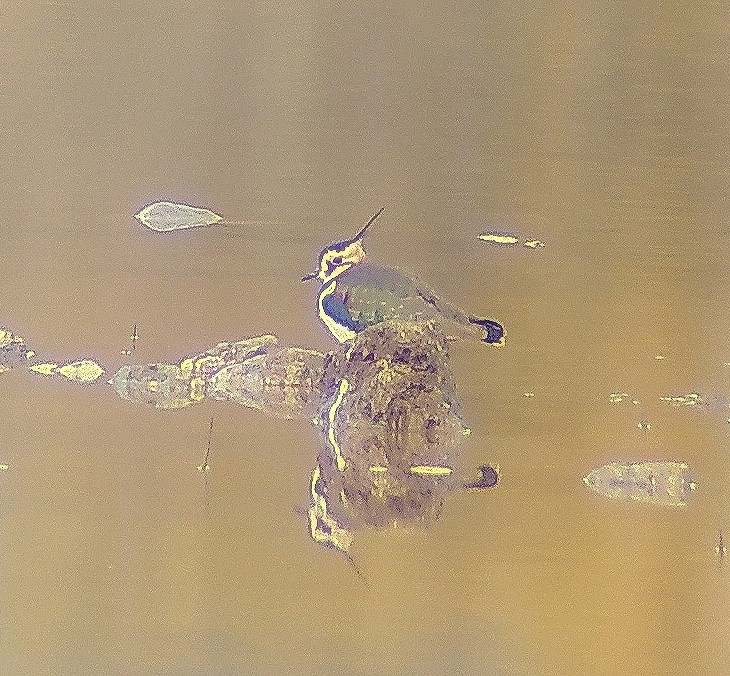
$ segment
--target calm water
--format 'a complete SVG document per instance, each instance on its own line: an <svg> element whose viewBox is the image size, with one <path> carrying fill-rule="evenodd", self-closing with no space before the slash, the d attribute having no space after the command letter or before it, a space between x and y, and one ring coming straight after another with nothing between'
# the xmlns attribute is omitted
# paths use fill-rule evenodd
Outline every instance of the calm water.
<svg viewBox="0 0 730 676"><path fill-rule="evenodd" d="M308 479L318 448L314 429L220 403L165 413L121 402L109 388L86 389L14 372L1 376L0 461L11 465L0 477L0 664L4 673L476 673L725 674L730 668L730 571L713 552L720 529L730 541L730 466L727 413L670 409L658 397L690 391L728 395L730 296L728 233L730 20L726 3L548 3L519 11L512 3L344 3L307 8L300 3L68 2L5 2L0 9L1 320L50 359L94 357L114 371L135 321L141 334L136 361L176 360L221 341L274 332L285 343L328 349L331 343L313 315L314 286L299 283L325 243L354 233L380 205L387 209L367 238L370 260L403 267L476 314L501 318L509 334L505 350L459 343L452 360L473 434L464 451L472 464L499 463L503 478L498 490L452 496L440 521L428 531L366 532L353 550L366 585L344 559L312 543L297 509L307 504ZM581 476L606 461L684 459L694 470L700 489L684 510L609 502L582 486ZM143 206L162 198L208 207L232 220L272 222L157 235L130 218ZM486 229L504 229L545 241L545 249L497 249L475 239ZM210 415L216 415L207 489L199 472ZM629 392L642 403L611 405L609 393Z"/></svg>

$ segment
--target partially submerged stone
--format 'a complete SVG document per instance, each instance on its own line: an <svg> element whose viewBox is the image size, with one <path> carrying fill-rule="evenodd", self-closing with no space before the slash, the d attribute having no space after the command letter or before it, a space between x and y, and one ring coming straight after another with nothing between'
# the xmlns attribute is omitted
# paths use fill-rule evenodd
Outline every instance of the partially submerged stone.
<svg viewBox="0 0 730 676"><path fill-rule="evenodd" d="M210 225L221 221L222 217L207 209L195 207L184 204L163 201L150 204L134 216L138 220L147 227L155 231L164 232Z"/></svg>
<svg viewBox="0 0 730 676"><path fill-rule="evenodd" d="M480 478L467 484L459 456L460 447L469 430L462 418L448 361L447 339L432 322L409 322L393 320L370 327L358 334L348 352L327 354L322 386L323 398L320 417L324 447L312 476L312 504L309 511L310 532L314 540L346 552L352 541L352 533L363 526L428 525L439 517L446 495L462 488L484 488L496 485L496 470L484 467Z"/></svg>
<svg viewBox="0 0 730 676"><path fill-rule="evenodd" d="M267 353L277 342L277 337L269 335L234 342L222 342L201 354L185 358L176 364L129 365L121 367L109 382L121 398L161 409L177 409L186 407L201 401L205 398L209 382L214 374L228 365L244 362Z"/></svg>
<svg viewBox="0 0 730 676"><path fill-rule="evenodd" d="M321 402L321 383L325 355L320 352L301 348L291 347L282 349L278 352L259 355L244 361L238 361L217 371L209 380L207 389L208 395L215 399L230 400L247 407L259 410L274 416L286 419L306 417L310 419L318 413Z"/></svg>
<svg viewBox="0 0 730 676"><path fill-rule="evenodd" d="M666 461L637 463L609 463L593 470L583 480L588 487L600 494L615 500L630 500L670 506L684 506L687 496L698 487L692 477L688 465L680 462Z"/></svg>
<svg viewBox="0 0 730 676"><path fill-rule="evenodd" d="M85 359L63 365L58 368L58 373L72 382L87 383L92 383L105 373L104 369L93 360Z"/></svg>
<svg viewBox="0 0 730 676"><path fill-rule="evenodd" d="M177 409L187 407L203 398L197 397L189 377L186 377L179 365L173 364L150 364L148 365L129 365L123 366L117 371L109 382L120 398L131 401L162 409Z"/></svg>

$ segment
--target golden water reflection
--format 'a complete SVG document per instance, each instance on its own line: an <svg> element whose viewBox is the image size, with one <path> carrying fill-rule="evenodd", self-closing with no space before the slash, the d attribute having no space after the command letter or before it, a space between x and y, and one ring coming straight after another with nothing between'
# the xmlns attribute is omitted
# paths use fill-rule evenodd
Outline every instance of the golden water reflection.
<svg viewBox="0 0 730 676"><path fill-rule="evenodd" d="M505 3L331 6L172 2L109 4L71 1L8 3L1 9L2 99L2 321L47 350L54 364L90 355L111 367L121 365L131 325L140 325L135 359L170 362L228 337L276 334L287 344L330 350L331 340L317 322L313 288L299 282L326 243L351 234L377 207L388 207L368 236L368 255L379 264L400 266L470 312L503 320L509 341L502 351L464 342L452 348L452 364L470 428L466 462L499 464L502 478L496 491L454 493L431 529L364 531L355 554L366 585L346 562L313 544L297 511L306 505L316 430L230 406L215 419L209 473L198 473L212 409L206 404L177 412L137 408L100 391L2 373L2 472L0 476L0 663L6 673L417 673L726 673L730 654L728 570L713 551L728 522L727 419L710 411L668 406L660 396L727 394L730 278L727 270L728 72L727 16L723 4L561 3L527 8ZM595 466L650 459L687 462L699 489L684 509L609 501L587 490L580 479ZM202 205L255 223L188 230L161 237L131 219L144 205L162 200ZM506 232L545 243L541 248L494 248L476 238L482 232ZM641 404L615 407L607 398L614 392L630 392Z"/></svg>

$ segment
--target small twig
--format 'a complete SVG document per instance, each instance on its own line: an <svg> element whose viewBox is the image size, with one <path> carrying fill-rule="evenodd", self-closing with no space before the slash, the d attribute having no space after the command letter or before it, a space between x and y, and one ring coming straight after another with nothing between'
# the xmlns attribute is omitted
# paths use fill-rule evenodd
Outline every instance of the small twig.
<svg viewBox="0 0 730 676"><path fill-rule="evenodd" d="M722 566L724 562L727 553L727 549L724 543L723 538L722 531L719 531L719 535L718 542L717 546L715 547L715 551L718 556L720 566Z"/></svg>
<svg viewBox="0 0 730 676"><path fill-rule="evenodd" d="M136 343L139 338L138 328L135 322L133 329L133 331L130 337L131 343L130 348L128 349L121 350L121 354L127 356L131 355L136 349Z"/></svg>
<svg viewBox="0 0 730 676"><path fill-rule="evenodd" d="M211 443L213 424L213 417L211 417L210 422L209 428L207 450L202 464L197 466L197 470L201 472L206 472L210 470L210 467L208 463L211 447Z"/></svg>
<svg viewBox="0 0 730 676"><path fill-rule="evenodd" d="M135 322L133 329L132 336L131 334L130 338L132 342L131 345L131 349L132 351L136 350L136 342L138 341L139 337L137 326Z"/></svg>

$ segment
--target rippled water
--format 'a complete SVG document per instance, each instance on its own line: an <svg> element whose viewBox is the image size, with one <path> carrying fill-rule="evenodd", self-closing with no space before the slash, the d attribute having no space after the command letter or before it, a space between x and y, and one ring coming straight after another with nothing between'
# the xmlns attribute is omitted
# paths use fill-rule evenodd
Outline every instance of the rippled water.
<svg viewBox="0 0 730 676"><path fill-rule="evenodd" d="M169 412L134 407L107 389L86 389L14 372L1 376L0 510L0 662L6 673L501 673L728 673L730 569L714 552L720 530L730 542L727 411L670 407L658 397L692 392L728 396L728 338L728 15L725 3L561 3L518 8L513 3L277 5L271 3L7 2L0 9L2 220L0 319L50 359L93 357L115 370L134 324L139 328L138 362L173 361L221 341L272 332L288 343L329 350L330 340L314 315L315 286L300 283L324 244L353 234L379 206L387 209L368 235L367 254L379 264L400 266L472 312L504 321L509 341L503 350L463 342L453 347L452 360L472 435L465 451L471 464L499 464L502 477L498 490L452 495L440 520L427 531L365 532L353 549L362 578L340 557L312 543L298 509L305 506L317 442L314 429L222 403ZM613 502L587 490L580 478L604 462L682 460L693 469L699 489L685 509ZM155 200L183 201L252 225L218 226L162 235L148 231L131 217ZM494 247L476 238L487 229L543 240L543 249ZM211 414L216 416L207 484L200 472ZM612 392L628 392L639 404L608 402Z"/></svg>

